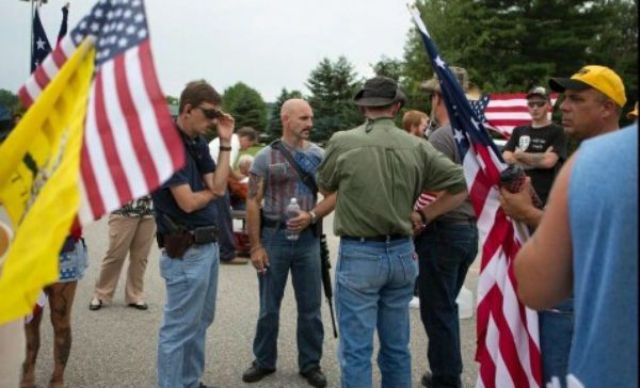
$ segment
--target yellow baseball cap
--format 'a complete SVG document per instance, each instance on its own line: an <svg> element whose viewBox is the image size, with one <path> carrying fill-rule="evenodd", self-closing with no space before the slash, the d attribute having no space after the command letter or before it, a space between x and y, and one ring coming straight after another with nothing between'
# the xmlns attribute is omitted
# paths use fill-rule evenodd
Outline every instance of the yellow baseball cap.
<svg viewBox="0 0 640 388"><path fill-rule="evenodd" d="M567 89L574 90L583 90L589 88L594 88L613 100L618 106L623 107L626 102L625 88L621 79L614 71L607 67L596 65L589 65L582 68L569 78L551 78L549 82L550 88L557 92L563 92Z"/></svg>

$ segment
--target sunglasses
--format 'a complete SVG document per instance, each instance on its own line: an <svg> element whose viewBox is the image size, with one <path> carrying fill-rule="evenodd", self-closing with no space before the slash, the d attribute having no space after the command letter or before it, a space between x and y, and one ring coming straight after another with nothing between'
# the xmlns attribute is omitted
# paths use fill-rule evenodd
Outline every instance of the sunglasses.
<svg viewBox="0 0 640 388"><path fill-rule="evenodd" d="M216 109L207 109L200 107L198 107L203 113L207 119L215 119L221 117L222 117L223 113L220 110Z"/></svg>
<svg viewBox="0 0 640 388"><path fill-rule="evenodd" d="M539 107L543 107L546 103L546 101L529 101L527 104L529 108Z"/></svg>

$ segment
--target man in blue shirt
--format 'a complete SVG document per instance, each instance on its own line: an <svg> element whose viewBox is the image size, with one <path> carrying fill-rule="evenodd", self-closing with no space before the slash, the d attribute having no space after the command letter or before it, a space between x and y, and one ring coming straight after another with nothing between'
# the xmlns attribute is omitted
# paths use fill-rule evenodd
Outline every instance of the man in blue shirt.
<svg viewBox="0 0 640 388"><path fill-rule="evenodd" d="M206 81L195 81L188 84L181 94L178 115L176 123L185 147L185 166L174 174L161 188L152 194L158 231L158 241L161 251L160 270L166 284L166 301L159 337L157 363L158 386L170 388L181 387L207 387L199 381L204 371L205 340L206 330L214 320L219 261L219 247L217 243L216 209L212 201L224 195L229 171L230 140L235 124L233 117L220 111L221 97ZM220 142L220 150L216 167L209 153L209 146L202 136L213 125L217 126Z"/></svg>

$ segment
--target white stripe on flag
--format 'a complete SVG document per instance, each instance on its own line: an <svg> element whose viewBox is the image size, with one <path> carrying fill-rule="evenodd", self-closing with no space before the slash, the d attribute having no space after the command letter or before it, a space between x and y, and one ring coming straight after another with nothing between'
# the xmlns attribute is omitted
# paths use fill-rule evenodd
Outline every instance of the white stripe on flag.
<svg viewBox="0 0 640 388"><path fill-rule="evenodd" d="M123 172L126 177L128 186L134 198L140 197L149 191L132 143L131 134L127 122L121 109L121 102L120 102L116 85L115 61L108 61L102 66L101 71L103 81L103 93L104 103L106 110L106 118L111 128L117 155L120 160L123 167Z"/></svg>
<svg viewBox="0 0 640 388"><path fill-rule="evenodd" d="M145 86L139 57L140 53L139 46L125 53L125 66L128 72L127 74L130 90L135 107L140 119L144 124L143 136L156 170L160 182L164 181L173 175L175 168L159 127L159 124Z"/></svg>
<svg viewBox="0 0 640 388"><path fill-rule="evenodd" d="M100 200L104 206L105 213L120 207L120 200L111 175L109 164L104 152L104 148L98 130L96 119L96 89L94 86L91 91L87 113L85 128L85 146L87 150L87 160L82 162L87 163L93 172L99 193L99 198L92 198L89 200ZM97 72L96 78L102 78L101 73Z"/></svg>
<svg viewBox="0 0 640 388"><path fill-rule="evenodd" d="M81 174L79 181L80 200L80 204L78 212L78 218L81 225L86 225L94 221L96 217L93 213L89 204L86 190L84 180Z"/></svg>

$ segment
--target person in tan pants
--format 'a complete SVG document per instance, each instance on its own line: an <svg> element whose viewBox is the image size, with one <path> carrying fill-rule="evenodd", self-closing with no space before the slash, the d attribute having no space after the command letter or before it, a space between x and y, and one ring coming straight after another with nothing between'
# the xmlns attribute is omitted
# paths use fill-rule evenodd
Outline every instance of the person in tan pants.
<svg viewBox="0 0 640 388"><path fill-rule="evenodd" d="M145 310L149 307L144 301L143 289L144 275L152 242L156 231L156 226L153 216L151 201L150 197L146 196L129 203L109 216L109 234L110 244L102 265L100 274L97 280L93 298L89 306L90 310L99 310L106 303L111 303L124 261L128 252L130 257L125 290L125 301L128 306L141 310Z"/></svg>

